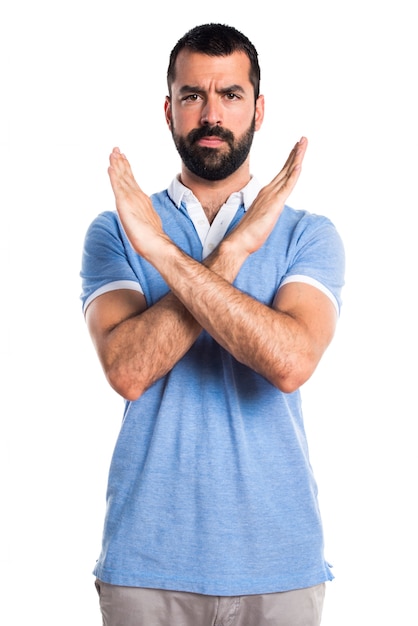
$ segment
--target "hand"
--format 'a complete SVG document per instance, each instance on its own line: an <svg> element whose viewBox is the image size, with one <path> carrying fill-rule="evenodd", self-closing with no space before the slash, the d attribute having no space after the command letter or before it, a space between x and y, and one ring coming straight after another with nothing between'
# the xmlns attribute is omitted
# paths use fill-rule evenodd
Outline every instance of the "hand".
<svg viewBox="0 0 418 626"><path fill-rule="evenodd" d="M110 164L108 172L115 197L117 210L126 234L137 253L146 258L159 242L163 236L165 238L160 217L154 209L150 199L140 188L134 178L127 158L120 152L119 148L114 148L109 158Z"/></svg>
<svg viewBox="0 0 418 626"><path fill-rule="evenodd" d="M299 177L302 163L307 147L307 139L303 137L296 143L281 171L269 184L262 188L254 201L240 222L227 238L236 245L246 254L250 255L262 246L272 231L284 207L286 201L293 189Z"/></svg>

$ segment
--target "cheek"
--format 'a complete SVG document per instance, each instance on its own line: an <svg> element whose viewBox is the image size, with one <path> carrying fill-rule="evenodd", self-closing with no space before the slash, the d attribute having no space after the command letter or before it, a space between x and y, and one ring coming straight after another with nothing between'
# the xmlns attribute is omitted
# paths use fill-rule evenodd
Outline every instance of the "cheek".
<svg viewBox="0 0 418 626"><path fill-rule="evenodd" d="M202 114L201 109L197 104L193 106L183 107L179 106L172 110L171 120L173 125L178 129L190 129L196 127L199 123Z"/></svg>
<svg viewBox="0 0 418 626"><path fill-rule="evenodd" d="M228 111L224 118L225 125L229 124L231 128L234 127L241 130L246 129L255 121L255 124L257 124L257 112L253 105L249 105L244 108L233 110Z"/></svg>

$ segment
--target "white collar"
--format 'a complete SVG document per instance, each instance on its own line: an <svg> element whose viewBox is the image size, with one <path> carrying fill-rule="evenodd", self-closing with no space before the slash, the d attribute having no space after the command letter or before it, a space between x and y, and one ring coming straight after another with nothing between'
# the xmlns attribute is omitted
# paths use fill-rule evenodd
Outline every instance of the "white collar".
<svg viewBox="0 0 418 626"><path fill-rule="evenodd" d="M179 177L175 177L167 191L170 197L179 210L182 204L183 204L194 226L202 244L202 258L204 258L213 251L223 238L236 213L240 206L244 206L244 211L249 208L257 195L261 187L257 180L252 178L246 186L240 191L233 193L219 210L211 225L206 216L203 208L190 189L186 187L179 181Z"/></svg>
<svg viewBox="0 0 418 626"><path fill-rule="evenodd" d="M260 184L256 178L252 177L245 187L239 191L234 193L230 196L225 204L233 203L235 205L243 204L246 212L255 199L261 188ZM187 209L188 202L194 204L198 202L192 191L181 183L178 175L173 180L167 190L169 197L179 209L183 201Z"/></svg>

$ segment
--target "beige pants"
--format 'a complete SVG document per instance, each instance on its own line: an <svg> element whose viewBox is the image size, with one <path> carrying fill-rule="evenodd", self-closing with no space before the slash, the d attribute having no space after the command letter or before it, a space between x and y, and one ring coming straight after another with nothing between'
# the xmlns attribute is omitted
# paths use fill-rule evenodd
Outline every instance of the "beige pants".
<svg viewBox="0 0 418 626"><path fill-rule="evenodd" d="M103 626L319 626L325 592L325 583L310 588L278 593L229 597L211 596L190 593L110 585L96 579L96 586L100 599L100 606L103 618Z"/></svg>

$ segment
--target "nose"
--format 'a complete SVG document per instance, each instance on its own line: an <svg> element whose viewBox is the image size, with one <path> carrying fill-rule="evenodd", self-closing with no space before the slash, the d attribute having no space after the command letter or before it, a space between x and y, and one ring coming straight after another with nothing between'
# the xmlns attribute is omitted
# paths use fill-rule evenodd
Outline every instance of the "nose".
<svg viewBox="0 0 418 626"><path fill-rule="evenodd" d="M213 126L222 124L221 105L217 97L208 97L206 100L202 110L201 117L201 124L206 125Z"/></svg>

